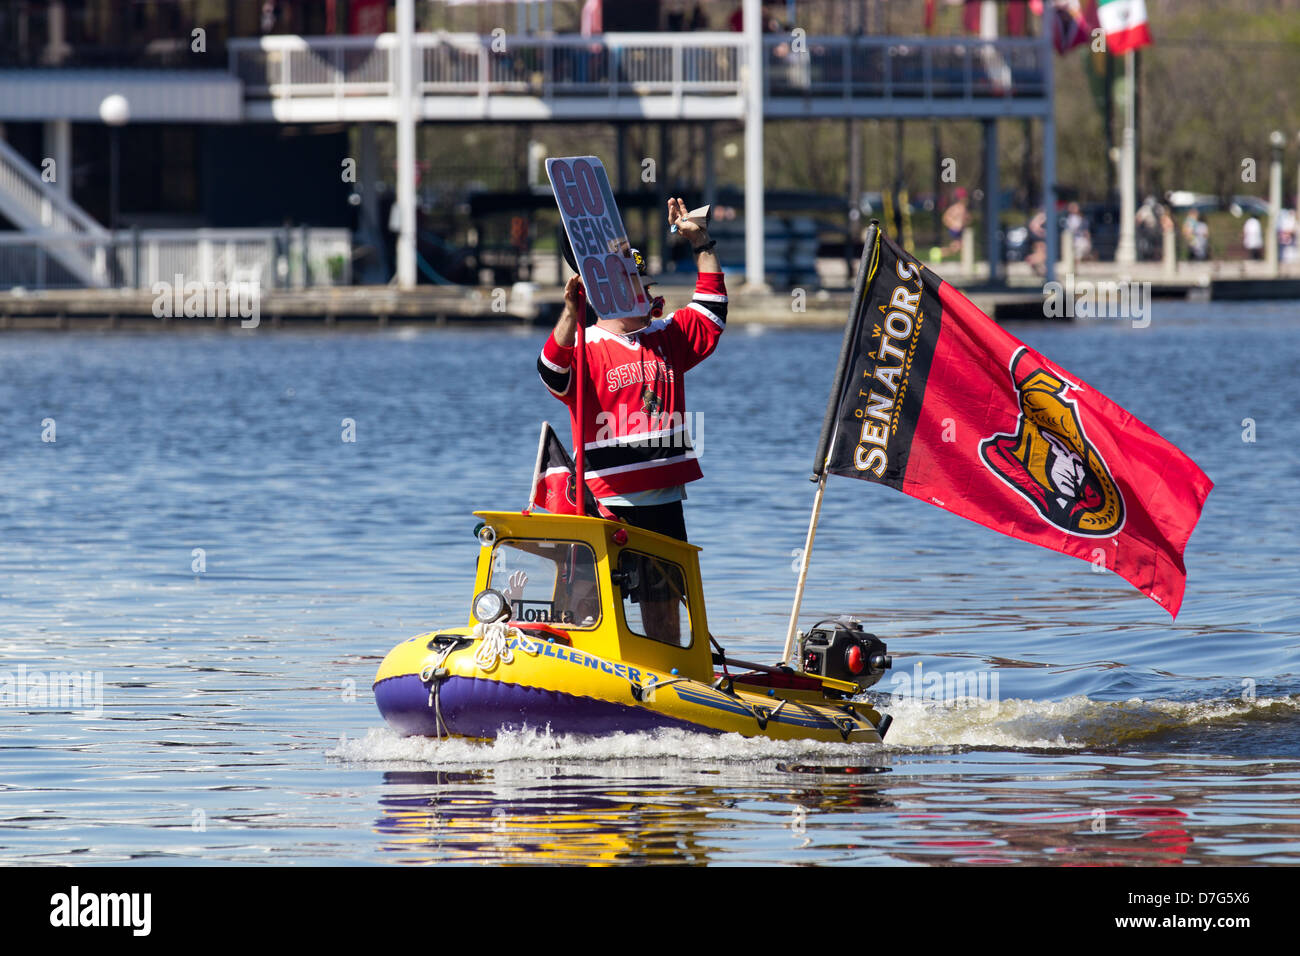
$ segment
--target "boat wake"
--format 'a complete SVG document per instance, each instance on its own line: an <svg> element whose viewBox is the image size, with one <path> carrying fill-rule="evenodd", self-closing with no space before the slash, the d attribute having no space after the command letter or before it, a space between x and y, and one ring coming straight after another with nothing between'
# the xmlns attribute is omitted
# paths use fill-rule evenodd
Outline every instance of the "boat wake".
<svg viewBox="0 0 1300 956"><path fill-rule="evenodd" d="M866 752L861 744L831 743L805 740L779 741L761 737L746 738L736 734L711 735L675 729L596 736L555 734L544 728L502 732L494 741L475 741L457 738L439 740L423 737L402 737L388 728L371 728L363 739L342 741L328 756L361 763L402 761L436 765L476 765L533 760L555 760L606 761L664 759L687 763L750 762L756 759L833 756L842 761L848 755Z"/></svg>
<svg viewBox="0 0 1300 956"><path fill-rule="evenodd" d="M1137 746L1184 732L1204 733L1219 727L1228 731L1248 723L1290 721L1300 716L1300 695L1248 699L1099 701L1077 695L1060 701L1008 700L991 702L972 699L950 703L915 698L879 699L876 706L895 718L884 749L898 751L924 751L982 748L1025 750L1084 750ZM685 763L750 762L760 759L830 758L832 763L882 751L859 744L745 738L735 734L709 735L677 730L592 736L553 734L545 728L505 732L493 741L404 737L387 728L372 728L363 738L341 741L327 756L355 763L413 763L442 766L477 765L536 760L608 761L657 759Z"/></svg>
<svg viewBox="0 0 1300 956"><path fill-rule="evenodd" d="M882 713L893 715L894 722L887 741L890 747L919 749L988 747L1015 749L1085 749L1126 747L1199 728L1202 733L1218 726L1229 728L1248 721L1277 721L1300 716L1300 695L1278 697L1228 698L1176 701L1168 699L1108 701L1077 695L1056 702L1018 699L988 701L971 698L950 703L918 698L889 698L876 703Z"/></svg>

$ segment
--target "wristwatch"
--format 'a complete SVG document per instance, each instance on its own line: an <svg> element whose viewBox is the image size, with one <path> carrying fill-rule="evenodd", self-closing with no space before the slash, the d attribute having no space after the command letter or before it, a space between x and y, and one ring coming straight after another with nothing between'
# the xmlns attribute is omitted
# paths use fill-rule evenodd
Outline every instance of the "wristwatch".
<svg viewBox="0 0 1300 956"><path fill-rule="evenodd" d="M712 239L708 242L699 246L693 246L693 252L697 254L712 250L716 245L717 239Z"/></svg>

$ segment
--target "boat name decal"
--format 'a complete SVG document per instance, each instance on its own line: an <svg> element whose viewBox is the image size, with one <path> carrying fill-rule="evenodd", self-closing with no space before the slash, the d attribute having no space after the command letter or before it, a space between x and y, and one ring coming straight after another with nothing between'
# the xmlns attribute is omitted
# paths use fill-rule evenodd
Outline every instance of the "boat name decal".
<svg viewBox="0 0 1300 956"><path fill-rule="evenodd" d="M639 684L643 678L641 669L620 663L613 663L564 645L525 638L521 639L512 636L507 643L511 649L517 648L526 653L537 654L562 660L575 665L602 671ZM647 687L658 682L657 675L646 671L644 677Z"/></svg>

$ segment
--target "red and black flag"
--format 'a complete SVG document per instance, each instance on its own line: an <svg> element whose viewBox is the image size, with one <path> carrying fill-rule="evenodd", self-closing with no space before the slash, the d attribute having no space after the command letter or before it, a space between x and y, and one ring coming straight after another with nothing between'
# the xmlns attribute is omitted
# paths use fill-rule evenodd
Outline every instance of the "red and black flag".
<svg viewBox="0 0 1300 956"><path fill-rule="evenodd" d="M1100 561L1176 616L1182 601L1186 575L1183 553L1212 484L1196 464L1174 446L1083 381L1015 339L962 295L873 227L869 231L813 477L825 472L879 482L1011 536L1096 563Z"/></svg>
<svg viewBox="0 0 1300 956"><path fill-rule="evenodd" d="M575 465L572 459L548 422L543 422L529 502L529 507L538 507L554 514L578 514ZM590 487L585 487L585 515L617 520L615 515L597 501Z"/></svg>

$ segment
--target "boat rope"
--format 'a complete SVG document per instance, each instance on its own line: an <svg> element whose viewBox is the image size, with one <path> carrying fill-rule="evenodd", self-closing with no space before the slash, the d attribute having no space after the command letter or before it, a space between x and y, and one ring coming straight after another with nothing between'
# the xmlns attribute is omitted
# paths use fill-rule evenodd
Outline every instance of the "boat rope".
<svg viewBox="0 0 1300 956"><path fill-rule="evenodd" d="M439 741L447 729L441 713L440 698L440 688L443 680L449 673L443 665L448 657L459 646L459 641L450 641L439 646L438 650L427 658L420 672L420 678L429 688L428 706L433 707L435 714L435 736Z"/></svg>
<svg viewBox="0 0 1300 956"><path fill-rule="evenodd" d="M513 663L513 652L508 638L514 637L520 650L530 654L536 654L537 650L533 642L517 629L510 627L502 621L487 624L479 623L474 626L473 636L479 639L479 645L475 653L474 662L482 671L491 672L498 663L509 664Z"/></svg>
<svg viewBox="0 0 1300 956"><path fill-rule="evenodd" d="M442 738L443 732L448 730L442 716L440 702L440 694L441 680L435 680L431 685L431 689L430 693L435 713L435 737L439 742ZM449 730L447 735L450 736Z"/></svg>
<svg viewBox="0 0 1300 956"><path fill-rule="evenodd" d="M446 659L457 646L457 642L449 642L440 645L438 650L426 658L419 675L423 683L428 683L432 682L441 670Z"/></svg>

